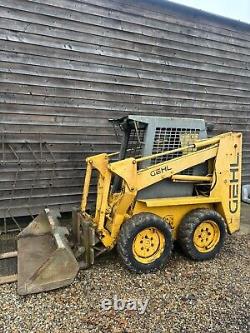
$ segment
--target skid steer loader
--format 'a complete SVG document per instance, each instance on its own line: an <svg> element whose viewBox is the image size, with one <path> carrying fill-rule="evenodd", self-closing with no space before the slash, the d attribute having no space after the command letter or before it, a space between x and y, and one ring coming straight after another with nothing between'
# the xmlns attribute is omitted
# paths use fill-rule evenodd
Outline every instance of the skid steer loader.
<svg viewBox="0 0 250 333"><path fill-rule="evenodd" d="M121 128L124 133L120 152L112 154L103 153L86 158L87 165L80 210L73 210L71 227L67 228L60 225L57 214L47 209L36 217L34 221L19 234L18 241L18 292L22 295L50 290L70 284L80 268L86 268L92 265L97 256L117 246L117 250L124 265L133 272L140 273L152 272L165 266L173 248L173 241L178 240L185 255L194 260L204 260L213 258L221 249L227 232L231 234L238 230L240 225L241 154L241 133L226 133L208 139L204 120L132 116L113 121L115 128ZM91 179L97 171L97 197L91 202L96 206L91 209L87 202L92 200L90 193L92 186Z"/></svg>

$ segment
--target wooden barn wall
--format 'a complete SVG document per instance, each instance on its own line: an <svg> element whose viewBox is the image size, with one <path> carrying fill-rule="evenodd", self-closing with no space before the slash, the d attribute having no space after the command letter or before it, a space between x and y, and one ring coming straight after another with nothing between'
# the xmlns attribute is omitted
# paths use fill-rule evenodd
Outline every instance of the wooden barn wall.
<svg viewBox="0 0 250 333"><path fill-rule="evenodd" d="M243 182L250 182L250 26L212 18L203 14L186 12L162 1L62 0L0 0L0 176L0 217L25 215L39 212L45 205L58 207L62 210L70 210L73 205L79 205L84 169L84 159L88 155L105 151L113 152L120 148L109 119L130 114L189 117L198 117L214 123L214 134L224 131L242 131L244 136Z"/></svg>

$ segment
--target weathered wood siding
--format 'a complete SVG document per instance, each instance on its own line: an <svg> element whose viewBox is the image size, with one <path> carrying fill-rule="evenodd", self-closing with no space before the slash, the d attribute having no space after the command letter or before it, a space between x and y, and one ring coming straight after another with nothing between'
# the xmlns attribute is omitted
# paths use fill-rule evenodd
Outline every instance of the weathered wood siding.
<svg viewBox="0 0 250 333"><path fill-rule="evenodd" d="M214 133L231 130L244 132L244 152L243 181L250 181L250 26L204 14L162 1L60 0L0 0L0 163L0 217L37 213L44 205L58 206L63 210L70 210L72 206L79 204L84 168L84 160L87 155L105 151L112 152L119 148L113 129L107 119L129 114L138 113L150 115L199 117L215 124Z"/></svg>

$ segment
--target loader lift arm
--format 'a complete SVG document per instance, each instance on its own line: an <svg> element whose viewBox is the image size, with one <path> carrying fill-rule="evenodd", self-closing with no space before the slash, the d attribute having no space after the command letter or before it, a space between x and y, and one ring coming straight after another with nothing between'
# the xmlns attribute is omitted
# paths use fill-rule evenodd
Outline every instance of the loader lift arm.
<svg viewBox="0 0 250 333"><path fill-rule="evenodd" d="M111 171L117 174L125 180L129 189L132 190L138 191L144 188L160 181L163 179L170 178L175 175L187 169L196 165L204 162L212 158L216 157L218 150L218 144L212 142L210 146L208 142L203 142L200 144L195 144L178 149L166 152L161 154L161 156L168 155L174 152L180 152L191 148L195 149L199 148L203 148L201 149L189 154L159 163L143 169L137 171L136 166L140 161L151 159L156 157L160 155L160 154L157 154L147 157L135 159L131 159L131 161L126 160L115 163L110 167ZM131 165L127 167L132 169L125 175L124 173L124 168L122 168L124 162ZM130 177L130 176L130 172L137 177L135 178ZM196 178L192 175L193 179Z"/></svg>

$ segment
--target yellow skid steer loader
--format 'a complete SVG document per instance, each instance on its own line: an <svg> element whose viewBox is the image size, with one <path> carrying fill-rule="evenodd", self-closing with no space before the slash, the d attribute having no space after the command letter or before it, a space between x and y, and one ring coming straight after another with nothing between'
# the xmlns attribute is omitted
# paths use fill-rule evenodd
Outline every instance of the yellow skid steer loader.
<svg viewBox="0 0 250 333"><path fill-rule="evenodd" d="M137 273L152 272L165 266L172 251L174 239L179 242L184 253L193 260L204 260L213 258L221 249L227 232L231 234L238 230L240 225L241 152L242 140L241 133L225 133L208 139L204 121L195 119L183 119L152 117L131 116L114 121L114 126L122 129L124 133L120 152L112 154L103 153L86 159L87 166L80 209L73 211L71 228L61 227L55 212L47 209L35 218L33 222L18 235L18 293L24 295L49 290L70 284L80 268L86 268L93 264L95 257L116 246L121 259L127 268ZM94 171L98 173L96 201L91 202L96 206L91 210L88 204L92 177Z"/></svg>

